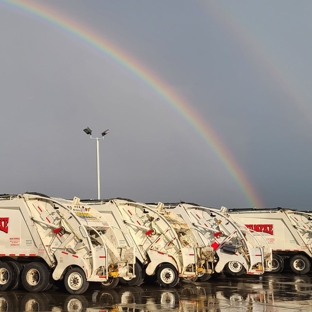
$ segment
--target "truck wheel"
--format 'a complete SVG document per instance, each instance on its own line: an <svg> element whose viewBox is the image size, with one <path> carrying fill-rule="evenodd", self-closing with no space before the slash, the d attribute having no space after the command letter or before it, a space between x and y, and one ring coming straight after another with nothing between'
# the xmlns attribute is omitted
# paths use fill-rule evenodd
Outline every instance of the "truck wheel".
<svg viewBox="0 0 312 312"><path fill-rule="evenodd" d="M28 293L22 298L20 306L20 311L49 311L49 302L45 296L43 296L42 292L41 294L33 293Z"/></svg>
<svg viewBox="0 0 312 312"><path fill-rule="evenodd" d="M71 294L81 294L85 292L88 288L89 286L89 282L87 282L86 277L84 272L81 268L77 267L73 267L66 272L64 279L64 285L66 290Z"/></svg>
<svg viewBox="0 0 312 312"><path fill-rule="evenodd" d="M205 273L205 274L198 276L198 280L199 282L203 282L207 281L211 278L211 274L209 274Z"/></svg>
<svg viewBox="0 0 312 312"><path fill-rule="evenodd" d="M16 280L14 271L13 267L8 264L4 262L0 262L0 289L1 291L6 290L8 290L15 285Z"/></svg>
<svg viewBox="0 0 312 312"><path fill-rule="evenodd" d="M0 294L0 305L1 311L22 311L19 306L20 298L19 300L18 296L16 292L4 292Z"/></svg>
<svg viewBox="0 0 312 312"><path fill-rule="evenodd" d="M201 273L197 275L197 278L198 276L197 281L202 282L204 282L210 279L211 278L211 274L205 273ZM207 269L207 265L205 264L201 267L206 270Z"/></svg>
<svg viewBox="0 0 312 312"><path fill-rule="evenodd" d="M236 276L240 276L244 274L245 274L245 269L243 265L239 262L237 261L231 261L227 263L224 268L224 273L225 275Z"/></svg>
<svg viewBox="0 0 312 312"><path fill-rule="evenodd" d="M84 296L76 295L71 295L67 297L66 298L66 299L63 306L64 307L64 311L86 311L88 307L88 301Z"/></svg>
<svg viewBox="0 0 312 312"><path fill-rule="evenodd" d="M135 266L135 273L136 277L130 279L126 278L121 278L120 276L119 280L120 284L124 285L133 286L140 286L143 282L144 280L142 268L140 264L136 262L134 266ZM132 266L131 267L132 269Z"/></svg>
<svg viewBox="0 0 312 312"><path fill-rule="evenodd" d="M276 254L273 254L272 264L272 268L271 272L274 273L281 273L284 269L284 259L280 256Z"/></svg>
<svg viewBox="0 0 312 312"><path fill-rule="evenodd" d="M49 271L46 265L42 263L38 262L32 262L25 265L22 271L21 277L21 281L24 288L26 290L30 292L38 292L42 291L47 288L47 287L49 283Z"/></svg>
<svg viewBox="0 0 312 312"><path fill-rule="evenodd" d="M290 267L293 272L297 274L302 275L306 274L310 271L311 265L311 264L308 258L302 255L294 255L290 260Z"/></svg>
<svg viewBox="0 0 312 312"><path fill-rule="evenodd" d="M15 281L10 289L10 290L14 290L20 288L21 284L21 274L22 268L23 268L21 264L16 261L7 261L6 263L10 265L13 269L15 274Z"/></svg>
<svg viewBox="0 0 312 312"><path fill-rule="evenodd" d="M158 267L156 275L157 277L157 281L161 286L166 287L175 287L179 282L179 278L178 273L176 269L172 264L168 263L163 263Z"/></svg>
<svg viewBox="0 0 312 312"><path fill-rule="evenodd" d="M101 287L107 289L111 289L115 288L118 284L119 282L119 278L115 278L109 277L107 281L101 283Z"/></svg>

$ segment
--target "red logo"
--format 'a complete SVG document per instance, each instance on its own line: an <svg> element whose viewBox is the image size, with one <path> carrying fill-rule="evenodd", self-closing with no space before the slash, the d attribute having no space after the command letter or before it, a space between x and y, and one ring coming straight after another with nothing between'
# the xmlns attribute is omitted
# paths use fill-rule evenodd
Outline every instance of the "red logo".
<svg viewBox="0 0 312 312"><path fill-rule="evenodd" d="M0 218L0 231L2 231L6 233L8 233L8 228L9 218L7 217L5 218Z"/></svg>
<svg viewBox="0 0 312 312"><path fill-rule="evenodd" d="M271 235L273 235L273 224L245 224L246 227L257 232L260 232L267 233Z"/></svg>

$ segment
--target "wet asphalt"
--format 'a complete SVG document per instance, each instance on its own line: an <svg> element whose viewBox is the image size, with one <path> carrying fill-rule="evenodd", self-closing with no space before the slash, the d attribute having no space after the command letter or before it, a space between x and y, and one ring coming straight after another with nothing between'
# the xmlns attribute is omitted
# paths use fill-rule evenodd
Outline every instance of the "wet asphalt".
<svg viewBox="0 0 312 312"><path fill-rule="evenodd" d="M104 289L98 284L92 284L84 295L71 295L58 289L47 292L37 293L29 293L22 290L4 292L0 292L0 312L5 311L51 311L55 312L66 311L113 312L123 311L128 312L169 311L191 312L212 311L228 311L232 312L241 311L259 312L312 311L312 274L301 276L285 273L281 274L267 274L260 276L227 277L223 275L213 278L206 282L183 282L174 288L163 288L155 284L143 284L139 287L132 287L118 286L111 290Z"/></svg>

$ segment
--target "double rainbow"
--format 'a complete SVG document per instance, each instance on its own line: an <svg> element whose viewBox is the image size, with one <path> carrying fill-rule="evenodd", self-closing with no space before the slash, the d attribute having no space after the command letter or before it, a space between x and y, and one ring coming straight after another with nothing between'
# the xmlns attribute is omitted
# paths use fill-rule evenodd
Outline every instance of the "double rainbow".
<svg viewBox="0 0 312 312"><path fill-rule="evenodd" d="M37 17L44 21L55 25L85 42L94 48L102 52L121 66L125 68L141 80L160 96L191 125L198 134L205 140L232 177L237 183L252 207L262 207L263 205L259 197L244 173L229 151L206 121L199 115L193 107L167 86L167 84L161 80L123 51L119 50L107 40L83 24L74 21L58 12L53 10L46 5L39 4L29 0L0 0L0 2L4 3L11 7Z"/></svg>

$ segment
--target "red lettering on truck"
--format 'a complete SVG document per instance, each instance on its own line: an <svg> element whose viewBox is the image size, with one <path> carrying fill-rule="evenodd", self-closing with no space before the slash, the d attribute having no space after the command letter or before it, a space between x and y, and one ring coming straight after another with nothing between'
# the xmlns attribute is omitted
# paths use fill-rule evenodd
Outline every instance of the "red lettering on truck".
<svg viewBox="0 0 312 312"><path fill-rule="evenodd" d="M271 235L273 235L274 234L273 229L273 224L245 224L246 227L254 231L259 232L267 233Z"/></svg>
<svg viewBox="0 0 312 312"><path fill-rule="evenodd" d="M0 231L2 231L6 233L8 233L8 228L9 218L7 217L3 218L0 218Z"/></svg>

